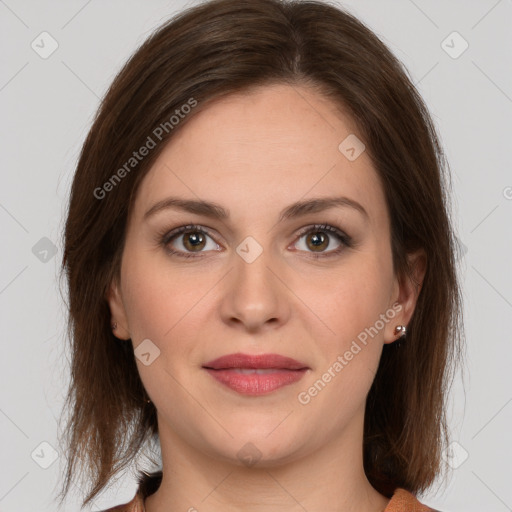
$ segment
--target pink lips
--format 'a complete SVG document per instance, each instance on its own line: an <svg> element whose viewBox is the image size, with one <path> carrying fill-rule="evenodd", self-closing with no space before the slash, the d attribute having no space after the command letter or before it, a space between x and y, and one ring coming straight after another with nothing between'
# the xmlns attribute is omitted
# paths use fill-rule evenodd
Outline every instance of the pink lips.
<svg viewBox="0 0 512 512"><path fill-rule="evenodd" d="M303 377L308 367L299 361L277 354L249 355L237 353L220 357L203 365L210 375L221 383L242 394L255 395L265 394L298 381Z"/></svg>

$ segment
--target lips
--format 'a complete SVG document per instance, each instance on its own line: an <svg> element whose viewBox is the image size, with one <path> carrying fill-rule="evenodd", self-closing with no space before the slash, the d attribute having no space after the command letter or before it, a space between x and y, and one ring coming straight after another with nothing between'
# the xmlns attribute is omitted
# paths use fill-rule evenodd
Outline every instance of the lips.
<svg viewBox="0 0 512 512"><path fill-rule="evenodd" d="M216 370L227 369L243 369L258 370L271 369L298 370L308 369L307 365L294 359L276 354L248 355L241 353L236 353L222 356L203 365L204 368Z"/></svg>
<svg viewBox="0 0 512 512"><path fill-rule="evenodd" d="M216 381L243 395L260 395L267 394L284 386L290 385L300 380L309 368L304 364L298 361L278 354L248 355L238 353L223 356L207 363L203 367Z"/></svg>

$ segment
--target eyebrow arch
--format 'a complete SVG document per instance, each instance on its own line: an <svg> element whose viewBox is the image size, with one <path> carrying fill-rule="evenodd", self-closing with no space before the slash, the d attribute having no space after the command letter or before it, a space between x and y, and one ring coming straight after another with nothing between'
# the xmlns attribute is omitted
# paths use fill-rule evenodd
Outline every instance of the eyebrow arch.
<svg viewBox="0 0 512 512"><path fill-rule="evenodd" d="M144 215L144 220L160 211L167 209L179 209L190 213L207 216L216 219L223 220L228 219L230 215L229 210L225 209L217 203L200 200L193 200L174 197L169 197L154 204ZM319 212L336 207L350 207L358 211L368 218L368 214L361 204L347 197L321 197L297 202L285 208L280 214L278 222L302 216L311 213Z"/></svg>

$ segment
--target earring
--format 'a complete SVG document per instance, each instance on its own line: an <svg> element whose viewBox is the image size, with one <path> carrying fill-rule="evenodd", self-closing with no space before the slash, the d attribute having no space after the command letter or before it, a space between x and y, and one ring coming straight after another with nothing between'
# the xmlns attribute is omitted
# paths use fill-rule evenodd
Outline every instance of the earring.
<svg viewBox="0 0 512 512"><path fill-rule="evenodd" d="M112 330L116 330L117 328L117 322L114 322L111 326Z"/></svg>
<svg viewBox="0 0 512 512"><path fill-rule="evenodd" d="M400 337L405 337L407 330L406 326L402 325L398 325L395 327L394 334L396 335L400 335Z"/></svg>

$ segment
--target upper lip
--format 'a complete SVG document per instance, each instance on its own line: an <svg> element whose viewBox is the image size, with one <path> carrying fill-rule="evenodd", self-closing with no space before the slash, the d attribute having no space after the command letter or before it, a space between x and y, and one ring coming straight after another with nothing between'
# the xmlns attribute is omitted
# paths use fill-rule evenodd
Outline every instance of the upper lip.
<svg viewBox="0 0 512 512"><path fill-rule="evenodd" d="M305 364L291 358L276 354L249 355L241 353L235 353L222 356L203 365L204 368L217 369L227 369L231 368L250 369L278 369L299 370L309 368Z"/></svg>

